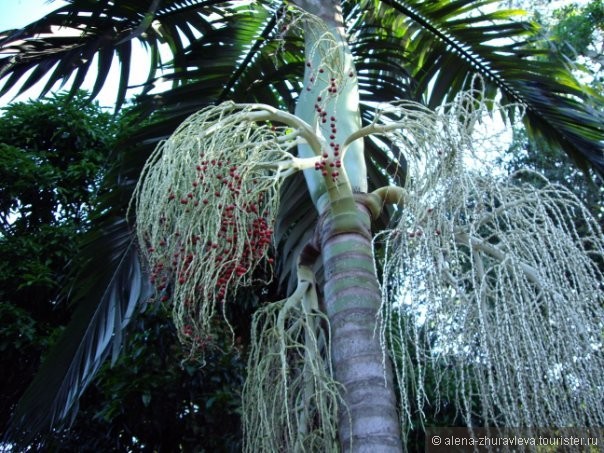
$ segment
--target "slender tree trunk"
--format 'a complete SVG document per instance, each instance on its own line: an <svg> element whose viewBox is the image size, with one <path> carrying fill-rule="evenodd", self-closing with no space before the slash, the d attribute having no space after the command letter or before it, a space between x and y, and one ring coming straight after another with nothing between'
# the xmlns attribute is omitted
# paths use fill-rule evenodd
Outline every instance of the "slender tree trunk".
<svg viewBox="0 0 604 453"><path fill-rule="evenodd" d="M342 451L381 453L402 451L400 425L396 407L396 398L390 364L383 352L377 331L377 315L381 302L381 295L374 266L369 213L364 206L356 204L353 193L367 192L367 180L362 139L355 141L345 149L339 148L351 134L361 127L358 82L352 54L348 45L338 0L293 0L299 7L314 16L304 22L306 55L304 85L296 106L296 115L316 128L318 134L324 138L327 147L321 151L325 162L323 171L306 170L305 177L314 203L321 215L319 230L325 276L324 296L327 316L330 320L335 379L344 386L344 404L339 417L339 437ZM315 155L316 151L305 145L300 145L299 154L304 157Z"/></svg>
<svg viewBox="0 0 604 453"><path fill-rule="evenodd" d="M368 211L359 206L354 212L326 217L321 230L322 255L325 274L324 292L326 311L330 321L332 337L332 354L335 377L345 388L344 399L347 407L340 413L339 434L342 450L360 452L401 452L400 424L397 413L393 381L389 360L385 360L376 330L376 315L380 305L380 293L373 261Z"/></svg>

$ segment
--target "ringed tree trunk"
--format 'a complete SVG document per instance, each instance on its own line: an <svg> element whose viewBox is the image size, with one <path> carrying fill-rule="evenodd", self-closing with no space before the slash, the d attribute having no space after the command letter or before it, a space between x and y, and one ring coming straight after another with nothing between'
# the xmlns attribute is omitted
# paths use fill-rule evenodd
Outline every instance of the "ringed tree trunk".
<svg viewBox="0 0 604 453"><path fill-rule="evenodd" d="M339 439L342 450L381 452L401 451L402 447L396 399L390 363L385 357L377 333L377 316L381 303L381 296L373 259L370 212L364 205L355 201L355 193L367 193L366 173L362 140L357 140L344 147L345 139L361 127L358 82L351 53L347 43L338 1L295 0L296 4L311 17L303 13L306 65L303 90L298 99L296 115L314 127L330 146L322 152L322 163L313 170L305 170L305 177L314 203L322 218L318 227L325 278L324 294L325 310L331 325L333 359L335 378L344 388L343 399L346 405L339 414ZM299 145L299 155L309 157L315 155L308 145Z"/></svg>
<svg viewBox="0 0 604 453"><path fill-rule="evenodd" d="M400 424L397 414L393 380L389 362L385 360L376 330L376 317L381 301L372 253L369 213L363 205L355 205L349 196L330 207L320 229L322 255L325 275L324 297L326 314L330 321L332 337L332 356L335 377L344 387L346 393L342 396L348 408L340 413L339 428L340 443L344 452L351 444L353 451L393 452L401 450Z"/></svg>

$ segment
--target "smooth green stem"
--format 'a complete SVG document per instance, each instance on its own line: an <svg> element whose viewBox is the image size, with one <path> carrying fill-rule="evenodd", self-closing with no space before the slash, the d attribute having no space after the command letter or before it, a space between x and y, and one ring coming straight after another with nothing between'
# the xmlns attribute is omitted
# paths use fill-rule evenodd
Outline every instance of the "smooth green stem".
<svg viewBox="0 0 604 453"><path fill-rule="evenodd" d="M407 196L406 191L402 188L398 186L385 186L375 190L371 194L376 196L380 198L383 204L393 204L402 207L406 200Z"/></svg>
<svg viewBox="0 0 604 453"><path fill-rule="evenodd" d="M358 84L354 62L339 15L339 2L317 2L305 0L297 4L309 13L304 16L305 54L305 64L304 87L298 98L296 106L296 115L307 123L312 125L319 141L324 145L321 152L325 160L325 167L317 171L305 170L305 176L312 200L320 211L318 204L320 197L328 191L331 201L344 195L351 196L352 192L367 192L367 182L363 143L358 141L345 155L340 147L345 138L361 127ZM298 148L299 157L308 157L317 151L302 143Z"/></svg>

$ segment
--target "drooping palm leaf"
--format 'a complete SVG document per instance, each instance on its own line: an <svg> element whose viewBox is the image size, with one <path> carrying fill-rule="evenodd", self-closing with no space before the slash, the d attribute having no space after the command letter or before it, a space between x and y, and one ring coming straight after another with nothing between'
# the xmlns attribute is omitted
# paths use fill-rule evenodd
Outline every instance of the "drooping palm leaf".
<svg viewBox="0 0 604 453"><path fill-rule="evenodd" d="M130 232L126 223L118 219L108 219L102 228L97 229L89 235L85 253L104 263L104 267L98 267L98 261L89 262L81 271L73 297L78 300L78 307L61 337L45 358L40 370L17 405L10 425L5 433L5 440L27 445L37 433L47 430L60 421L74 414L78 399L105 359L110 355L116 359L122 345L122 333L138 305L149 297L150 286L141 266Z"/></svg>

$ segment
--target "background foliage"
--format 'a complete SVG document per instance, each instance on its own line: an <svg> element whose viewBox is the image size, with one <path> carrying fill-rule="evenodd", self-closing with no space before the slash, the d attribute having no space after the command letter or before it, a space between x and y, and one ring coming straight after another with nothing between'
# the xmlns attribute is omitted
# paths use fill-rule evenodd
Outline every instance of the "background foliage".
<svg viewBox="0 0 604 453"><path fill-rule="evenodd" d="M39 363L40 356L69 318L70 307L58 302L67 264L77 264L78 236L88 228L90 212L94 209L100 181L118 129L118 123L96 105L88 102L82 92L70 101L66 95L56 95L48 100L13 104L5 108L0 125L0 254L3 258L0 262L0 365L4 371L0 379L2 389L1 402L0 421L5 424L10 413L9 409L24 389Z"/></svg>
<svg viewBox="0 0 604 453"><path fill-rule="evenodd" d="M0 216L2 223L0 238L0 341L0 408L0 425L5 426L15 404L31 380L46 352L63 330L74 311L62 289L69 288L73 274L67 269L81 266L81 244L95 217L101 215L99 199L107 195L102 181L110 169L116 142L135 128L128 112L116 117L89 101L87 93L81 92L71 99L67 94L54 95L44 100L15 103L5 108L0 123ZM237 451L239 447L239 390L243 377L243 360L237 348L226 354L215 351L207 355L205 368L186 362L171 321L168 308L151 302L130 326L122 355L114 366L105 365L80 402L79 415L70 430L54 431L47 439L48 447L55 451L118 450L158 451Z"/></svg>

